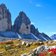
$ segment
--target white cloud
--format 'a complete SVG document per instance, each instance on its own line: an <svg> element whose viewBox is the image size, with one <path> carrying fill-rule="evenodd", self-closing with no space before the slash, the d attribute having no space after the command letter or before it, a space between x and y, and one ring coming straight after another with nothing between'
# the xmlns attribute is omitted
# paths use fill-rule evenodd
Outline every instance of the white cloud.
<svg viewBox="0 0 56 56"><path fill-rule="evenodd" d="M38 7L42 7L42 5L41 4L37 4L34 6Z"/></svg>

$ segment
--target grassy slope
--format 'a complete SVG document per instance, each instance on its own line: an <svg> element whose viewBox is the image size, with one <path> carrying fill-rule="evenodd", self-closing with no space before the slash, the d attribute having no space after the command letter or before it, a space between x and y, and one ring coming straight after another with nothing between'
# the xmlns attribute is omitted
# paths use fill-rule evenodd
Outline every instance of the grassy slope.
<svg viewBox="0 0 56 56"><path fill-rule="evenodd" d="M56 45L56 42L54 41L52 41L45 42L41 44L38 42L34 42L29 46L25 47L27 46L25 45L20 44L22 43L22 40L10 40L12 41L0 42L0 56L21 56L21 54L26 53L32 52L33 49L41 45L46 45L51 46ZM50 43L51 42L51 45Z"/></svg>

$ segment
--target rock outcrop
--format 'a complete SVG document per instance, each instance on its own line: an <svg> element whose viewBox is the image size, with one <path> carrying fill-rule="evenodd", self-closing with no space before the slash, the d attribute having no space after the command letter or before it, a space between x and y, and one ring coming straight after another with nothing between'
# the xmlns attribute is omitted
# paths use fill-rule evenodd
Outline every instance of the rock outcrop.
<svg viewBox="0 0 56 56"><path fill-rule="evenodd" d="M0 31L7 31L11 30L11 24L12 26L11 19L11 15L9 11L5 5L6 4L0 4Z"/></svg>
<svg viewBox="0 0 56 56"><path fill-rule="evenodd" d="M30 30L31 28L31 33L32 33L37 36L38 34L39 36L39 33L38 28L34 28L36 27L32 24L31 23Z"/></svg>
<svg viewBox="0 0 56 56"><path fill-rule="evenodd" d="M31 23L29 19L23 11L19 13L19 15L15 20L14 24L14 28L15 32L17 32L23 34L30 34L30 25Z"/></svg>
<svg viewBox="0 0 56 56"><path fill-rule="evenodd" d="M44 33L40 33L38 30L38 28L36 29L34 25L31 24L30 30L31 28L31 33L32 33L38 38L41 40L45 40L44 41L48 40L52 40L49 36Z"/></svg>

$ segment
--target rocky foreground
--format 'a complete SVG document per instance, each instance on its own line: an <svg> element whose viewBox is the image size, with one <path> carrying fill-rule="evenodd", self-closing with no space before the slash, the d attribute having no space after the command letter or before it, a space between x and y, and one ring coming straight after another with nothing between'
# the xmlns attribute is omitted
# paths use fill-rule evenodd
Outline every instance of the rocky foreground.
<svg viewBox="0 0 56 56"><path fill-rule="evenodd" d="M56 41L49 41L43 42L37 41L33 42L29 42L22 40L18 40L20 39L16 40L9 40L4 42L0 42L0 56L42 56L40 55L44 56L48 56L53 55L51 56L56 56L56 48L55 50L56 46Z"/></svg>

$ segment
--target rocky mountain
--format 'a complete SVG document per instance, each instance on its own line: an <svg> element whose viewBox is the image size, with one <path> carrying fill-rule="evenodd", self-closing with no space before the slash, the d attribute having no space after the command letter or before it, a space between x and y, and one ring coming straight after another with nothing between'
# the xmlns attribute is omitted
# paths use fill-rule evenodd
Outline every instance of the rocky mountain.
<svg viewBox="0 0 56 56"><path fill-rule="evenodd" d="M36 29L35 26L31 24L31 22L27 15L26 15L22 10L16 18L14 22L14 25L12 26L11 18L11 14L5 5L6 4L0 4L0 37L13 38L27 39L28 41L28 39L39 40L44 41L49 40L53 40L51 38L44 33L40 33L37 27Z"/></svg>
<svg viewBox="0 0 56 56"><path fill-rule="evenodd" d="M11 15L9 11L5 5L6 4L0 4L0 31L7 31L11 30L12 23L11 20Z"/></svg>
<svg viewBox="0 0 56 56"><path fill-rule="evenodd" d="M56 34L55 34L50 37L50 38L54 40L56 40Z"/></svg>
<svg viewBox="0 0 56 56"><path fill-rule="evenodd" d="M23 11L21 11L15 20L14 24L14 28L15 32L27 34L31 33L30 32L30 25L31 21L29 19Z"/></svg>
<svg viewBox="0 0 56 56"><path fill-rule="evenodd" d="M33 24L32 25L30 20L23 11L21 11L18 16L15 20L13 28L15 32L19 33L22 37L23 40L24 38L27 39L33 39L46 41L47 40L52 40L49 36L43 33L40 33L37 27L36 29L35 26Z"/></svg>

